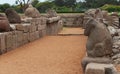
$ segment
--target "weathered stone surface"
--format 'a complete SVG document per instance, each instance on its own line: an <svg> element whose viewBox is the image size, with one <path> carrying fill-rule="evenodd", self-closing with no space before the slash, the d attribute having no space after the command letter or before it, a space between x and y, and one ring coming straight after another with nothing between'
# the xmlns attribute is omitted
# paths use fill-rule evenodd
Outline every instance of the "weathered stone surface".
<svg viewBox="0 0 120 74"><path fill-rule="evenodd" d="M17 39L17 47L21 46L22 44L23 46L23 31L16 31Z"/></svg>
<svg viewBox="0 0 120 74"><path fill-rule="evenodd" d="M13 43L13 36L12 32L6 32L5 35L6 47L7 51L10 51L12 49Z"/></svg>
<svg viewBox="0 0 120 74"><path fill-rule="evenodd" d="M54 17L58 16L57 15L56 11L52 9L47 9L46 14L47 12L47 17L49 18Z"/></svg>
<svg viewBox="0 0 120 74"><path fill-rule="evenodd" d="M16 24L15 27L16 25L16 30L25 32L29 32L30 30L30 26L32 25L28 24Z"/></svg>
<svg viewBox="0 0 120 74"><path fill-rule="evenodd" d="M115 28L111 26L109 26L107 27L111 35L111 36L115 36L115 35L117 32Z"/></svg>
<svg viewBox="0 0 120 74"><path fill-rule="evenodd" d="M112 48L113 54L117 54L120 53L120 50L118 49L113 49Z"/></svg>
<svg viewBox="0 0 120 74"><path fill-rule="evenodd" d="M11 30L9 23L6 17L0 17L0 32L7 32Z"/></svg>
<svg viewBox="0 0 120 74"><path fill-rule="evenodd" d="M47 21L47 23L51 23L59 21L61 18L62 17L58 16L56 17L48 18Z"/></svg>
<svg viewBox="0 0 120 74"><path fill-rule="evenodd" d="M39 37L43 37L46 36L46 29L42 30L40 30L39 33Z"/></svg>
<svg viewBox="0 0 120 74"><path fill-rule="evenodd" d="M29 33L24 33L23 36L23 44L25 44L29 42Z"/></svg>
<svg viewBox="0 0 120 74"><path fill-rule="evenodd" d="M25 15L28 17L36 18L40 17L40 14L38 10L31 5L29 5L29 6L25 11Z"/></svg>
<svg viewBox="0 0 120 74"><path fill-rule="evenodd" d="M37 30L37 26L33 25L30 25L30 32L35 32Z"/></svg>
<svg viewBox="0 0 120 74"><path fill-rule="evenodd" d="M93 63L89 63L86 68L85 74L117 74L117 70L115 68L112 64L105 64Z"/></svg>
<svg viewBox="0 0 120 74"><path fill-rule="evenodd" d="M41 30L46 29L46 25L38 25L38 30Z"/></svg>
<svg viewBox="0 0 120 74"><path fill-rule="evenodd" d="M109 32L104 24L97 21L92 18L90 19L89 20L86 25L86 28L84 32L85 35L89 37L88 38L86 46L87 53L89 57L101 57L109 55L111 55L112 51L112 47L113 43L112 38Z"/></svg>
<svg viewBox="0 0 120 74"><path fill-rule="evenodd" d="M5 40L5 34L4 33L0 33L0 56L3 52L4 54L7 50L6 51L6 46L5 43L6 45Z"/></svg>
<svg viewBox="0 0 120 74"><path fill-rule="evenodd" d="M84 73L87 65L87 64L92 63L103 63L108 64L112 62L109 58L100 57L102 58L98 57L94 58L90 57L84 57L81 63Z"/></svg>
<svg viewBox="0 0 120 74"><path fill-rule="evenodd" d="M20 17L14 9L10 8L7 8L9 9L6 9L5 14L6 14L8 19L10 23L21 23L21 18Z"/></svg>
<svg viewBox="0 0 120 74"><path fill-rule="evenodd" d="M14 24L10 24L11 29L14 31L16 30L16 26Z"/></svg>
<svg viewBox="0 0 120 74"><path fill-rule="evenodd" d="M83 26L84 16L84 15L79 16L81 17L76 17L73 22L73 24L77 24L74 26L79 27L79 26L82 27Z"/></svg>
<svg viewBox="0 0 120 74"><path fill-rule="evenodd" d="M39 31L36 31L35 34L35 40L38 39L39 39Z"/></svg>

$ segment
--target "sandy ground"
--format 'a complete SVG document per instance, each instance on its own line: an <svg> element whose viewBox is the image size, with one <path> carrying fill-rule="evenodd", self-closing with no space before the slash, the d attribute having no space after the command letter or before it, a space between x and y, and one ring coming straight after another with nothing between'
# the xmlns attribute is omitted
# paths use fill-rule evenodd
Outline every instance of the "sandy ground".
<svg viewBox="0 0 120 74"><path fill-rule="evenodd" d="M65 34L72 35L79 35L84 34L84 29L80 28L68 28L64 27L62 31L59 33L58 34L60 35L62 34L67 35Z"/></svg>
<svg viewBox="0 0 120 74"><path fill-rule="evenodd" d="M47 36L31 43L25 45L0 56L0 74L82 74L82 70L80 64L81 59L82 59L85 54L85 51L86 37L82 35L78 35L80 36Z"/></svg>

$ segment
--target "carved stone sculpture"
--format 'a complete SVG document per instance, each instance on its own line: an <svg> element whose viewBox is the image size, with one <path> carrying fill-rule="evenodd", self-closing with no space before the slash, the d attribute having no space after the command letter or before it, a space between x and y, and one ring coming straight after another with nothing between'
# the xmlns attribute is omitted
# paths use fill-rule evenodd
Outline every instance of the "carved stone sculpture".
<svg viewBox="0 0 120 74"><path fill-rule="evenodd" d="M11 30L8 19L4 16L0 14L0 32L7 32Z"/></svg>
<svg viewBox="0 0 120 74"><path fill-rule="evenodd" d="M5 13L10 23L21 23L21 19L17 12L13 9L11 8L7 8L9 9L6 9Z"/></svg>
<svg viewBox="0 0 120 74"><path fill-rule="evenodd" d="M53 17L57 17L57 14L55 10L51 9L47 9L46 14L47 12L47 17L49 18Z"/></svg>
<svg viewBox="0 0 120 74"><path fill-rule="evenodd" d="M99 22L92 18L90 18L87 22L86 24L86 28L84 32L85 35L88 36L87 45L86 43L86 48L88 56L89 57L101 57L110 55L112 52L112 44L113 46L112 38L109 31L108 30L104 24Z"/></svg>
<svg viewBox="0 0 120 74"><path fill-rule="evenodd" d="M25 10L25 14L27 17L38 18L40 17L40 14L38 10L31 5L29 5L29 7Z"/></svg>

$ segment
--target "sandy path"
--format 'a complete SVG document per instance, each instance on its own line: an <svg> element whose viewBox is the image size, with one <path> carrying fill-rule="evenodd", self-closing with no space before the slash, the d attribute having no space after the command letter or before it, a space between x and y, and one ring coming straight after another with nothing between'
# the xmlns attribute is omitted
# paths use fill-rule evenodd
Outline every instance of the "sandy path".
<svg viewBox="0 0 120 74"><path fill-rule="evenodd" d="M82 74L82 70L80 64L80 62L82 58L85 54L85 49L86 37L81 35L79 36L47 36L43 38L33 42L25 45L21 47L11 51L5 54L0 56L0 74Z"/></svg>
<svg viewBox="0 0 120 74"><path fill-rule="evenodd" d="M67 34L72 35L74 34L75 35L79 35L84 33L84 29L80 28L68 28L64 27L63 30L58 34L60 35L61 34L65 34L63 35Z"/></svg>

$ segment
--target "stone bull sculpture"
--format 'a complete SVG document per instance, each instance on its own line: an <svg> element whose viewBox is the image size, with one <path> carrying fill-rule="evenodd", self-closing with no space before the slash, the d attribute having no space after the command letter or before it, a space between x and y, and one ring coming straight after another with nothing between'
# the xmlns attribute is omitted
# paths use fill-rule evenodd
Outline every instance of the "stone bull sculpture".
<svg viewBox="0 0 120 74"><path fill-rule="evenodd" d="M88 36L88 38L86 46L87 53L88 57L102 57L110 55L112 52L112 44L113 46L112 38L108 30L104 24L99 22L100 21L97 21L91 17L86 23L86 28L84 32L84 35Z"/></svg>

